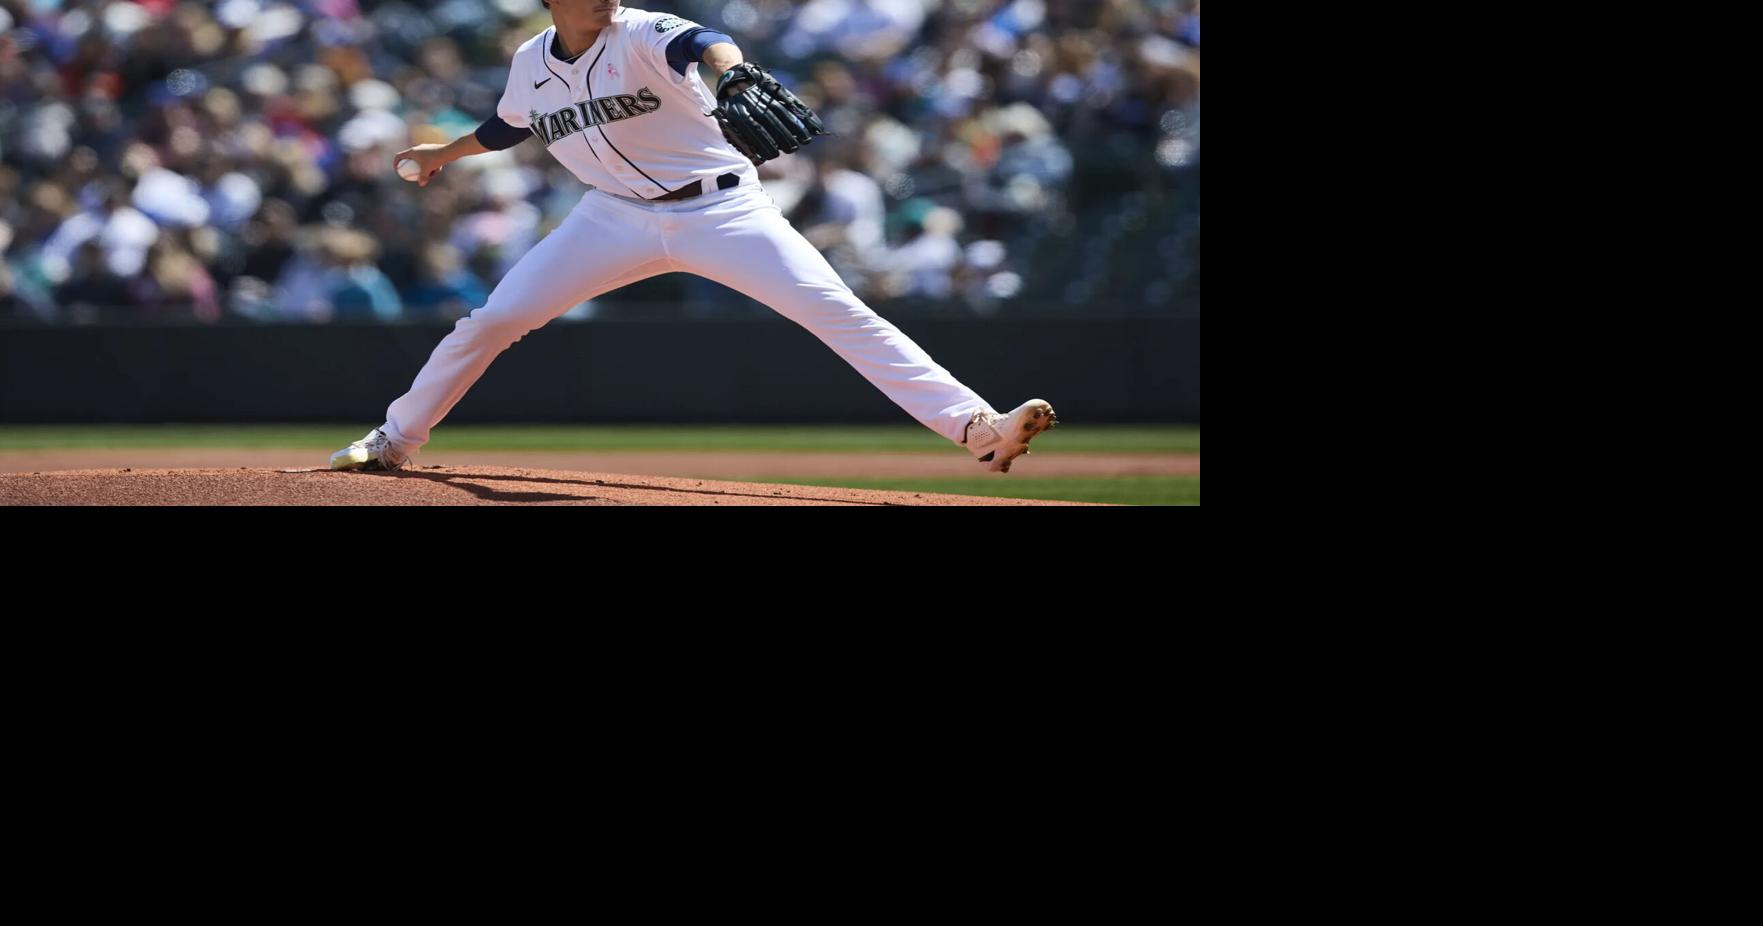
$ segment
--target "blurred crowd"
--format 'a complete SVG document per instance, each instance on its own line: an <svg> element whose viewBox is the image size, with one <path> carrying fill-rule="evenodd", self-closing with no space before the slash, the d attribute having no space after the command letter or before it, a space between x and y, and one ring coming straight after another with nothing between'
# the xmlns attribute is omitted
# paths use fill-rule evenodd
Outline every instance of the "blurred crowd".
<svg viewBox="0 0 1763 926"><path fill-rule="evenodd" d="M362 0L0 0L0 319L65 323L104 321L416 321L454 318L482 304L498 279L576 203L585 188L533 143L455 163L425 190L399 180L389 162L398 149L467 134L495 110L515 47L550 24L539 0L444 0L427 4ZM631 5L676 13L728 33L820 113L834 135L761 169L770 194L866 300L927 302L987 314L1023 301L1082 302L1106 291L1156 303L1198 289L1199 0L639 0ZM684 281L646 290L710 314L732 301L718 286ZM1104 288L1139 251L1136 289ZM569 317L604 315L606 306L581 305Z"/></svg>

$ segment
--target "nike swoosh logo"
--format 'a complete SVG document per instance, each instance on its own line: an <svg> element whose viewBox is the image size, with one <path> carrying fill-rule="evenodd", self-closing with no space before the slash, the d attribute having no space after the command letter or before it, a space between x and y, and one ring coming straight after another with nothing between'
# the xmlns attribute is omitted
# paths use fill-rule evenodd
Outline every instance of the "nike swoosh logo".
<svg viewBox="0 0 1763 926"><path fill-rule="evenodd" d="M534 84L534 90L541 88L545 84L550 82L554 78L547 78L546 80Z"/></svg>

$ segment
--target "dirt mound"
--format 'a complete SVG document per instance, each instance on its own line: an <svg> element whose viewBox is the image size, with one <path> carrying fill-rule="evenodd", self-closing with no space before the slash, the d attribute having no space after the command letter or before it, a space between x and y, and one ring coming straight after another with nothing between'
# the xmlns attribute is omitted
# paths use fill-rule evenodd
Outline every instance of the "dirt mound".
<svg viewBox="0 0 1763 926"><path fill-rule="evenodd" d="M429 466L398 473L340 473L317 469L136 469L0 474L0 505L628 505L651 506L706 505L862 505L866 506L1069 505L1073 503L802 486L727 482L701 479L487 466Z"/></svg>
<svg viewBox="0 0 1763 926"><path fill-rule="evenodd" d="M715 451L482 451L425 451L417 463L450 467L496 466L550 470L632 473L742 481L768 481L782 477L874 479L896 477L958 478L979 475L979 469L966 453L866 453ZM0 474L105 469L196 469L281 468L322 464L330 452L324 449L82 448L34 450L0 450ZM1179 454L1036 454L1018 463L1008 479L1071 476L1192 475L1200 474L1200 456Z"/></svg>

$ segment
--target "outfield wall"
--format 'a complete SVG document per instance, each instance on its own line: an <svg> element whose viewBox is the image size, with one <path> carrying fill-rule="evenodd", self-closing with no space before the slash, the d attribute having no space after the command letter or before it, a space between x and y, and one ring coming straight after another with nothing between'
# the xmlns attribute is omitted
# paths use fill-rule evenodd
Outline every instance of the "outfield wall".
<svg viewBox="0 0 1763 926"><path fill-rule="evenodd" d="M0 423L74 423L382 421L385 406L404 391L448 326L246 326L242 327L126 327L0 328ZM506 351L448 419L457 422L901 422L903 413L807 332L785 321L594 322L546 326ZM1053 401L1065 422L1200 422L1200 322L1196 319L911 319L898 325L959 378L1003 410L1034 396Z"/></svg>

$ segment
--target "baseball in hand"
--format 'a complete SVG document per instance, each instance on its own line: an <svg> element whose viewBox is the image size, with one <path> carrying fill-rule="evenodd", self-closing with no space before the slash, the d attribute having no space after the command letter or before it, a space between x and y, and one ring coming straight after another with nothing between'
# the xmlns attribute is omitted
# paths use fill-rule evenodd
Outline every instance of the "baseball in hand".
<svg viewBox="0 0 1763 926"><path fill-rule="evenodd" d="M396 168L400 177L407 181L416 182L422 178L422 168L415 160L407 158L397 162Z"/></svg>

